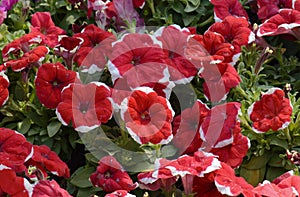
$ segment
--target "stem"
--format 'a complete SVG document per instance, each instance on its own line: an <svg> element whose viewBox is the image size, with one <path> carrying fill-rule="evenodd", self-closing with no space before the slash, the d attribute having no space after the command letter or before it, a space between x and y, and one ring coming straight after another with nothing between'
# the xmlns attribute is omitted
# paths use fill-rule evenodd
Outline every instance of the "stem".
<svg viewBox="0 0 300 197"><path fill-rule="evenodd" d="M282 131L284 131L285 135L287 138L288 142L291 142L292 139L288 128L286 128Z"/></svg>
<svg viewBox="0 0 300 197"><path fill-rule="evenodd" d="M208 24L213 22L214 21L214 17L212 16L209 17L209 18L200 24L199 23L198 27L202 27Z"/></svg>
<svg viewBox="0 0 300 197"><path fill-rule="evenodd" d="M146 0L149 5L150 10L151 10L152 15L153 17L156 13L154 6L154 4L153 0Z"/></svg>

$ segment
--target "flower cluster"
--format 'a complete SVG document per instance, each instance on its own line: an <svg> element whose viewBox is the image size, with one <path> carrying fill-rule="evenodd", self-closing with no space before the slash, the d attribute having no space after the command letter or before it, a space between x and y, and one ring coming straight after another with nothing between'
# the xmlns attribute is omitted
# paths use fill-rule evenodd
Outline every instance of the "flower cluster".
<svg viewBox="0 0 300 197"><path fill-rule="evenodd" d="M271 46L265 37L269 36L270 40L275 36L284 35L291 41L300 39L300 1L266 1L260 0L247 2L250 8L246 11L239 0L210 0L207 5L212 6L214 15L204 23L199 25L202 29L170 23L166 25L147 29L146 25L156 20L161 11L155 13L154 1L134 0L69 0L65 9L76 9L74 16L68 13L60 24L56 23L60 12L41 11L33 13L28 24L28 33L23 32L3 45L0 69L0 107L1 116L0 129L0 196L79 196L102 195L108 196L135 196L145 191L172 196L180 190L188 196L296 196L300 194L299 176L286 171L298 165L299 125L300 117L294 112L299 112L300 101L291 95L290 90L281 89L280 83L270 84L260 73L267 61L279 61L283 66L282 49ZM85 162L75 165L74 174L53 150L56 146L66 152L68 159L83 156L76 152L82 145L86 146ZM185 12L201 12L200 2L187 0ZM0 5L0 15L6 15L6 11L11 9L15 1L2 1ZM67 183L68 192L54 180L49 179L48 175L64 179ZM82 19L82 12L89 22L78 25L73 23ZM261 24L252 24L251 12ZM268 167L282 170L273 175ZM15 123L14 112L16 117L25 120ZM42 140L37 143L30 143L41 136ZM147 18L148 12L152 12L153 20ZM80 183L84 189L77 191L74 185L80 187ZM74 181L81 175L85 180ZM54 3L58 8L63 7L60 3ZM100 135L94 135L99 130L104 132ZM25 89L23 94L17 91L21 88ZM172 9L182 9L174 4ZM141 158L133 158L135 152ZM8 128L17 128L21 133ZM72 30L66 28L72 24ZM124 155L121 149L128 151ZM141 159L136 164L134 159ZM253 178L248 178L253 171ZM262 181L267 176L269 180ZM293 63L290 57L289 64Z"/></svg>
<svg viewBox="0 0 300 197"><path fill-rule="evenodd" d="M48 180L47 178L49 173L62 177L69 178L70 174L68 166L59 158L57 154L44 145L39 146L33 145L29 142L28 142L24 136L16 131L5 128L1 128L0 131L0 180L0 194L3 195L28 197L47 196L70 196L67 191L66 191L59 186L55 180Z"/></svg>

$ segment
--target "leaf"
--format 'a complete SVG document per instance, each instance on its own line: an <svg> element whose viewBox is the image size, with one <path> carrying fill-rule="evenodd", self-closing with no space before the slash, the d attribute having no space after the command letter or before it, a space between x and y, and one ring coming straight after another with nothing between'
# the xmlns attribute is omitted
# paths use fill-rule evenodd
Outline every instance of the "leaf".
<svg viewBox="0 0 300 197"><path fill-rule="evenodd" d="M249 169L259 169L263 167L267 164L270 159L272 155L273 154L269 154L271 153L266 151L262 156L258 156L258 157L253 155L250 159L250 161L247 161L242 164L242 167Z"/></svg>
<svg viewBox="0 0 300 197"><path fill-rule="evenodd" d="M268 138L270 141L270 145L273 145L281 147L286 150L287 148L288 150L288 143L287 141L283 139L279 139L276 135L273 135Z"/></svg>
<svg viewBox="0 0 300 197"><path fill-rule="evenodd" d="M283 168L275 167L268 167L266 174L266 179L270 181L274 181L273 180L281 175L287 171Z"/></svg>
<svg viewBox="0 0 300 197"><path fill-rule="evenodd" d="M31 126L31 122L29 118L25 118L23 121L18 123L18 129L17 129L20 133L25 134L27 133Z"/></svg>
<svg viewBox="0 0 300 197"><path fill-rule="evenodd" d="M78 13L74 12L68 12L65 17L64 17L59 25L61 27L65 28L65 29L70 25L75 23L75 21L76 21L82 16Z"/></svg>
<svg viewBox="0 0 300 197"><path fill-rule="evenodd" d="M163 158L171 157L175 155L176 154L178 150L175 146L171 145L165 145L167 146L163 146L161 150L161 154Z"/></svg>
<svg viewBox="0 0 300 197"><path fill-rule="evenodd" d="M199 2L195 2L198 0L195 0L191 2L191 0L189 0L184 10L184 12L189 12L187 13L195 11L200 5L200 0L197 1ZM190 2L192 3L189 3Z"/></svg>
<svg viewBox="0 0 300 197"><path fill-rule="evenodd" d="M61 122L57 121L52 121L48 126L47 124L47 129L49 137L52 137L60 130L61 124L62 126Z"/></svg>
<svg viewBox="0 0 300 197"><path fill-rule="evenodd" d="M80 167L79 169L74 172L71 178L71 184L72 184L80 188L86 188L91 187L93 186L91 182L89 180L90 175L97 170L93 167L89 167L83 166L85 167Z"/></svg>
<svg viewBox="0 0 300 197"><path fill-rule="evenodd" d="M76 197L80 197L95 196L92 194L98 193L96 192L102 191L102 189L98 187L94 187L90 188L87 188L79 189Z"/></svg>
<svg viewBox="0 0 300 197"><path fill-rule="evenodd" d="M262 181L264 178L266 170L266 167L265 167L258 169L252 170L245 168L241 167L240 172L240 176L244 178L247 182L254 186L258 185L258 183L262 182Z"/></svg>

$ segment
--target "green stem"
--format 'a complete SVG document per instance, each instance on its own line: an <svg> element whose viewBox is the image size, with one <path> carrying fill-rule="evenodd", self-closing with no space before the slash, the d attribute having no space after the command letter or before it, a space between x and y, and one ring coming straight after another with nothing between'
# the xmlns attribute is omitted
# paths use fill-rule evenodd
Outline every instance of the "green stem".
<svg viewBox="0 0 300 197"><path fill-rule="evenodd" d="M146 1L149 5L150 10L151 10L152 15L153 17L156 13L154 6L154 4L153 0L146 0Z"/></svg>
<svg viewBox="0 0 300 197"><path fill-rule="evenodd" d="M214 22L214 17L212 16L211 15L208 19L198 25L198 27L202 27L210 23Z"/></svg>
<svg viewBox="0 0 300 197"><path fill-rule="evenodd" d="M286 128L282 131L284 131L285 135L286 136L289 143L290 143L292 139L288 128Z"/></svg>

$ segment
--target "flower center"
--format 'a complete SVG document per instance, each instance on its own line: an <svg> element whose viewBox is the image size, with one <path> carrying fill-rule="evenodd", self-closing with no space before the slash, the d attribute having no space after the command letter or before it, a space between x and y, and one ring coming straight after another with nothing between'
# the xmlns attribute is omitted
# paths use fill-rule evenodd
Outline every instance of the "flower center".
<svg viewBox="0 0 300 197"><path fill-rule="evenodd" d="M111 176L111 174L108 170L106 173L105 171L104 177L106 178L110 178Z"/></svg>
<svg viewBox="0 0 300 197"><path fill-rule="evenodd" d="M148 111L146 111L140 114L141 119L141 123L144 124L148 124L151 120L151 119L150 115Z"/></svg>
<svg viewBox="0 0 300 197"><path fill-rule="evenodd" d="M82 102L81 104L80 102L79 110L84 114L87 112L89 107L89 103L87 102Z"/></svg>
<svg viewBox="0 0 300 197"><path fill-rule="evenodd" d="M136 56L135 58L134 56L131 63L134 65L138 65L140 63L141 57L140 56Z"/></svg>

